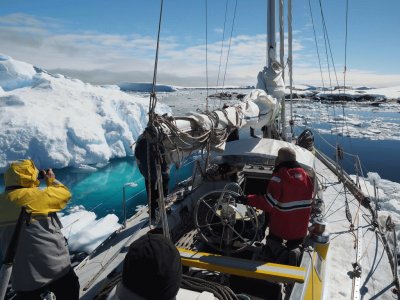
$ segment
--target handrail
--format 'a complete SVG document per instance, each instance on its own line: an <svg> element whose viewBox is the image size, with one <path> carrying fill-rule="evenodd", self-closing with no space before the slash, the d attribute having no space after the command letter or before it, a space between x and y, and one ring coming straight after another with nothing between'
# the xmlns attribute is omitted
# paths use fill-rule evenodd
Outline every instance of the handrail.
<svg viewBox="0 0 400 300"><path fill-rule="evenodd" d="M144 177L141 177L132 182L128 182L123 185L123 196L122 203L123 219L123 223L122 228L126 228L127 214L127 204L130 200L134 199L137 195L145 191L145 189L139 191L132 196L128 198L126 196L126 188L130 187L134 188L138 187L138 182L144 180ZM196 162L196 160L192 160L183 164L181 167L182 168L186 166Z"/></svg>
<svg viewBox="0 0 400 300"><path fill-rule="evenodd" d="M382 227L377 220L378 218L378 211L371 206L370 198L364 195L364 194L356 185L351 179L349 175L345 171L339 172L335 167L335 163L328 157L320 151L316 150L316 157L322 161L328 168L342 180L343 184L347 186L347 187L361 204L369 210L372 216L372 225L374 225L381 239L383 246L388 257L389 263L393 273L393 282L398 292L400 289L400 285L399 278L397 272L397 258L396 253L392 253L387 239L383 231ZM398 299L400 299L400 293L397 292ZM397 242L395 238L395 244Z"/></svg>
<svg viewBox="0 0 400 300"><path fill-rule="evenodd" d="M123 187L123 199L122 203L123 217L123 228L126 228L127 211L126 206L126 189L127 187L131 187L133 188L138 186L137 183L133 182L127 182L129 183L125 183Z"/></svg>
<svg viewBox="0 0 400 300"><path fill-rule="evenodd" d="M356 185L345 171L339 172L336 167L337 166L335 162L334 162L328 157L323 153L316 149L315 152L316 157L328 167L343 183L351 192L360 203L365 207L370 209L371 207L370 202L370 198L364 195L364 194Z"/></svg>

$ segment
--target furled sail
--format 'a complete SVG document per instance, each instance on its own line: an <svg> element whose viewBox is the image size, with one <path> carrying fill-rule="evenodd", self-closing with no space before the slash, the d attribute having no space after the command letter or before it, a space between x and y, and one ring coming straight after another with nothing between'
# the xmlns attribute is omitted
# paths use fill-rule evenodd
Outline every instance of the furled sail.
<svg viewBox="0 0 400 300"><path fill-rule="evenodd" d="M211 112L192 112L182 116L168 117L170 116L156 116L153 121L153 130L150 130L151 139L161 142L166 150L166 160L170 163L175 163L180 161L191 153L198 150L205 150L224 151L226 140L230 134L246 125L254 127L273 124L279 113L280 106L279 101L262 90L257 89L250 92L239 104L223 109L218 109Z"/></svg>
<svg viewBox="0 0 400 300"><path fill-rule="evenodd" d="M274 98L278 99L282 99L285 94L285 88L284 81L282 76L283 72L283 68L279 62L272 58L271 61L270 67L265 66L263 70L264 71L260 71L257 77L257 89L265 90L268 94Z"/></svg>

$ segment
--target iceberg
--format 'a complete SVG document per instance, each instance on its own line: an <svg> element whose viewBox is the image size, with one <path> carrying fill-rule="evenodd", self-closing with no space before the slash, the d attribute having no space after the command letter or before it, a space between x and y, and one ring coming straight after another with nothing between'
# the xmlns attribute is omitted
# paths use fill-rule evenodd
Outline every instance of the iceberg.
<svg viewBox="0 0 400 300"><path fill-rule="evenodd" d="M147 124L148 99L142 96L128 94L115 87L105 86L96 86L58 74L54 75L32 65L15 60L8 56L0 54L0 173L3 173L10 162L19 159L32 158L39 168L61 168L69 166L79 168L83 165L106 164L110 159L129 156L133 154L131 146ZM166 105L159 103L156 110L158 114L171 113L171 109Z"/></svg>
<svg viewBox="0 0 400 300"><path fill-rule="evenodd" d="M151 92L152 90L152 83L130 83L126 82L124 83L118 84L119 88L123 91L130 92ZM171 92L179 90L176 87L168 85L161 85L157 84L155 88L156 92Z"/></svg>

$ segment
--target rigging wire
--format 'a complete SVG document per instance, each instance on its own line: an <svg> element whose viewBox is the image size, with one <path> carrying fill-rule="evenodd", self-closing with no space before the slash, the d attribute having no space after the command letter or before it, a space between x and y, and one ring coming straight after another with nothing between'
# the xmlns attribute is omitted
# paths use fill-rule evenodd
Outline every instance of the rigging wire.
<svg viewBox="0 0 400 300"><path fill-rule="evenodd" d="M327 28L325 18L323 12L321 0L319 0L321 11L321 15L323 26L324 31L325 47L326 51L329 49L330 56L335 77L336 80L336 84L340 92L340 87L335 64L333 57L332 48L331 46ZM345 119L344 103L342 103L343 116L343 120L345 124L346 125L341 128L342 130L342 137L346 136L344 134L344 130L346 127L349 133L349 129L348 125L346 117ZM346 10L346 36L345 47L347 50L347 31L348 15ZM328 72L330 81L331 81L329 59L328 54L326 54L327 56L328 68ZM332 82L331 85L331 93L333 93L332 86ZM345 81L344 83L344 90L345 88ZM327 49L326 45L329 45ZM348 7L348 3L347 1L347 5Z"/></svg>
<svg viewBox="0 0 400 300"><path fill-rule="evenodd" d="M309 3L309 7L312 24L314 37L315 44L317 52L319 66L321 78L323 90L325 93L326 88L325 87L325 82L323 74L322 67L321 58L318 45L317 38L316 34L315 27L314 19L311 5L311 1L309 0L308 3ZM334 120L336 119L334 116ZM335 113L334 114L335 116ZM332 135L332 132L331 133Z"/></svg>
<svg viewBox="0 0 400 300"><path fill-rule="evenodd" d="M321 12L322 20L323 24L323 28L326 36L326 41L328 46L330 57L332 64L336 81L336 83L339 87L339 82L338 78L335 64L332 51L332 47L331 46L328 32L324 15L323 13L321 0L320 0ZM327 55L327 61L329 61L329 57Z"/></svg>
<svg viewBox="0 0 400 300"><path fill-rule="evenodd" d="M223 28L221 44L220 56L219 61L218 73L217 80L217 85L216 83L217 89L217 93L223 91L223 89L219 90L219 80L220 78L222 61L223 53L225 38L226 24L227 18L228 6L229 0L226 0L225 8L225 12ZM220 97L219 102L219 108L223 107L222 106L222 97ZM216 102L216 98L214 98L214 104L213 102L214 108L216 107L215 102Z"/></svg>
<svg viewBox="0 0 400 300"><path fill-rule="evenodd" d="M220 77L222 60L223 54L224 43L225 35L226 24L227 18L228 6L229 0L226 0L225 11L224 21L223 28L222 36L221 45L220 55L218 72L217 81L217 88L219 85L219 81Z"/></svg>
<svg viewBox="0 0 400 300"><path fill-rule="evenodd" d="M321 17L323 29L324 42L325 46L325 52L327 65L329 81L331 91L332 93L332 84L331 75L329 58L328 54L328 50L327 39L328 39L324 15L323 12L322 4L321 0L319 0L320 10Z"/></svg>
<svg viewBox="0 0 400 300"><path fill-rule="evenodd" d="M322 69L321 61L318 44L316 35L314 21L311 4L310 0L308 0L310 13L312 24L313 29L314 37L315 44L318 58L319 66L321 77L322 82L323 90L325 90L325 84Z"/></svg>
<svg viewBox="0 0 400 300"><path fill-rule="evenodd" d="M325 19L322 6L321 0L319 0L321 11L321 15L324 32L325 46L327 50L326 45L328 45L329 52L333 68L336 81L336 85L340 88L338 77L332 51L332 49L327 28ZM345 105L346 104L342 103L342 110L343 120L344 126L341 127L342 135L341 133L342 139L341 137L342 143L345 136L344 131L346 127L348 134L349 132L349 125L346 116L345 109ZM345 71L347 68L347 44L348 38L347 40L348 24L348 2L347 0L346 11L346 24L345 47ZM328 71L329 77L331 82L329 62L328 54L327 53ZM336 119L335 103L333 103L334 117ZM345 95L346 84L346 80L344 80L343 89L344 87L344 93ZM339 132L338 127L336 120L335 121L336 132ZM352 144L350 138L350 146L352 150ZM332 88L332 82L331 85L331 93L333 93ZM338 141L338 136L337 139Z"/></svg>
<svg viewBox="0 0 400 300"><path fill-rule="evenodd" d="M323 33L324 41L325 51L327 66L329 82L329 89L331 94L333 94L333 90L331 76L330 65L328 53L327 38L327 34L326 27L321 0L319 0L321 18L323 27ZM333 103L333 107L334 123L336 131L337 133L338 131L338 127L336 113L336 106L334 101ZM338 145L338 135L336 135L336 142Z"/></svg>
<svg viewBox="0 0 400 300"><path fill-rule="evenodd" d="M368 170L362 163L361 165L361 161L358 155L343 151L343 154L347 156L353 157L356 161L357 159L359 166L360 164L360 169L359 169L361 177L364 178L363 183L364 181L365 189L367 191L367 195L370 196L369 191L366 184L365 177L363 170L364 169L367 173L368 171ZM324 142L330 147L334 150L337 148L333 145L327 140L317 131L314 132L319 136L320 140Z"/></svg>
<svg viewBox="0 0 400 300"><path fill-rule="evenodd" d="M208 0L205 0L205 30L206 48L206 112L210 111L209 110L209 105L208 103L209 95L208 70Z"/></svg>
<svg viewBox="0 0 400 300"><path fill-rule="evenodd" d="M347 64L347 55L348 35L348 20L349 4L348 0L346 0L346 6L345 25L345 47L344 51L345 53L344 61L343 82L343 92L345 98L346 90L346 84ZM345 123L347 131L349 132L349 126L347 120L347 118L344 118ZM352 140L350 137L349 141L351 150L353 149ZM345 115L345 107L343 103L342 107L343 113L342 111L344 117ZM335 69L335 73L336 75L336 71Z"/></svg>
<svg viewBox="0 0 400 300"><path fill-rule="evenodd" d="M347 64L347 52L348 34L348 7L349 5L348 0L346 2L346 12L345 29L345 54L344 61L345 59L344 69L344 73L343 71L344 77L344 92L345 94L346 86L346 82Z"/></svg>
<svg viewBox="0 0 400 300"><path fill-rule="evenodd" d="M329 37L325 19L322 5L321 0L319 0L320 9L322 22L324 31L325 47L328 45L333 67L337 85L339 85L337 75L335 64L333 57L332 50ZM343 141L345 135L344 130L347 129L347 132L350 132L348 122L346 117L345 106L342 102L342 114L343 116L342 121L345 125L341 127L341 134L342 138L341 141ZM346 28L345 51L345 67L347 70L347 45L348 37L347 39L348 25L348 2L347 0L346 11ZM335 103L333 103L333 109L334 121L336 132L340 132L338 126L339 118L336 117ZM341 147L339 141L339 137L340 136L336 135L337 148ZM328 65L329 77L330 75L329 60L327 50L326 51ZM350 148L352 149L352 140L349 135ZM346 87L346 83L344 81L344 87ZM357 175L358 177L358 172Z"/></svg>
<svg viewBox="0 0 400 300"><path fill-rule="evenodd" d="M328 49L329 47L329 52L336 80L337 85L339 86L337 74L331 46L328 32L325 19L321 0L319 0L320 11L324 34L325 50L327 58L327 64L328 70L329 80L331 87L331 93L333 93L331 75L330 65L329 60ZM345 134L344 133L345 127L349 133L349 127L346 116L344 103L342 107L343 120L344 126L341 127L341 137L342 135L341 141L343 142ZM335 103L333 101L333 110L335 129L336 133L340 132L339 131L338 124L338 119L336 115ZM346 15L346 44L345 46L347 50L347 35L348 13L348 2L347 0ZM337 133L336 135L336 142L337 144L335 148L338 149L343 147L339 144L339 138ZM336 154L336 163L339 164L339 158ZM310 12L312 12L311 6L309 1ZM351 139L350 138L350 145L352 149ZM314 26L313 28L315 33ZM347 62L344 64L347 65ZM343 152L343 150L340 151ZM345 87L345 82L344 85ZM332 130L331 133L332 135Z"/></svg>
<svg viewBox="0 0 400 300"><path fill-rule="evenodd" d="M163 0L161 0L160 7L160 11L158 29L157 38L156 53L154 67L153 78L152 87L152 91L150 96L149 109L149 124L151 124L153 120L155 112L155 108L157 103L156 90L157 74L158 68L159 50L160 36L162 20L163 8Z"/></svg>
<svg viewBox="0 0 400 300"><path fill-rule="evenodd" d="M234 10L232 23L230 36L228 49L225 66L223 81L223 87L225 86L225 82L227 70L229 59L231 46L233 33L235 22L236 17L237 5L238 1L236 0L235 1L235 5Z"/></svg>

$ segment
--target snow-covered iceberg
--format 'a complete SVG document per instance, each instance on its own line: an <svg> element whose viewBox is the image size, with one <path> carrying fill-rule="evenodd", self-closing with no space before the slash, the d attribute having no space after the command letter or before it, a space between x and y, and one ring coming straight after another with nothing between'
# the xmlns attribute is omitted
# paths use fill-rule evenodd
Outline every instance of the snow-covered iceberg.
<svg viewBox="0 0 400 300"><path fill-rule="evenodd" d="M0 173L3 173L8 163L14 160L29 157L33 159L39 168L53 167L57 168L104 163L113 158L132 155L131 145L147 124L148 99L135 95L130 95L113 86L96 86L58 74L54 75L26 63L17 61L7 56L0 54ZM157 107L159 113L171 113L170 107L160 103Z"/></svg>

